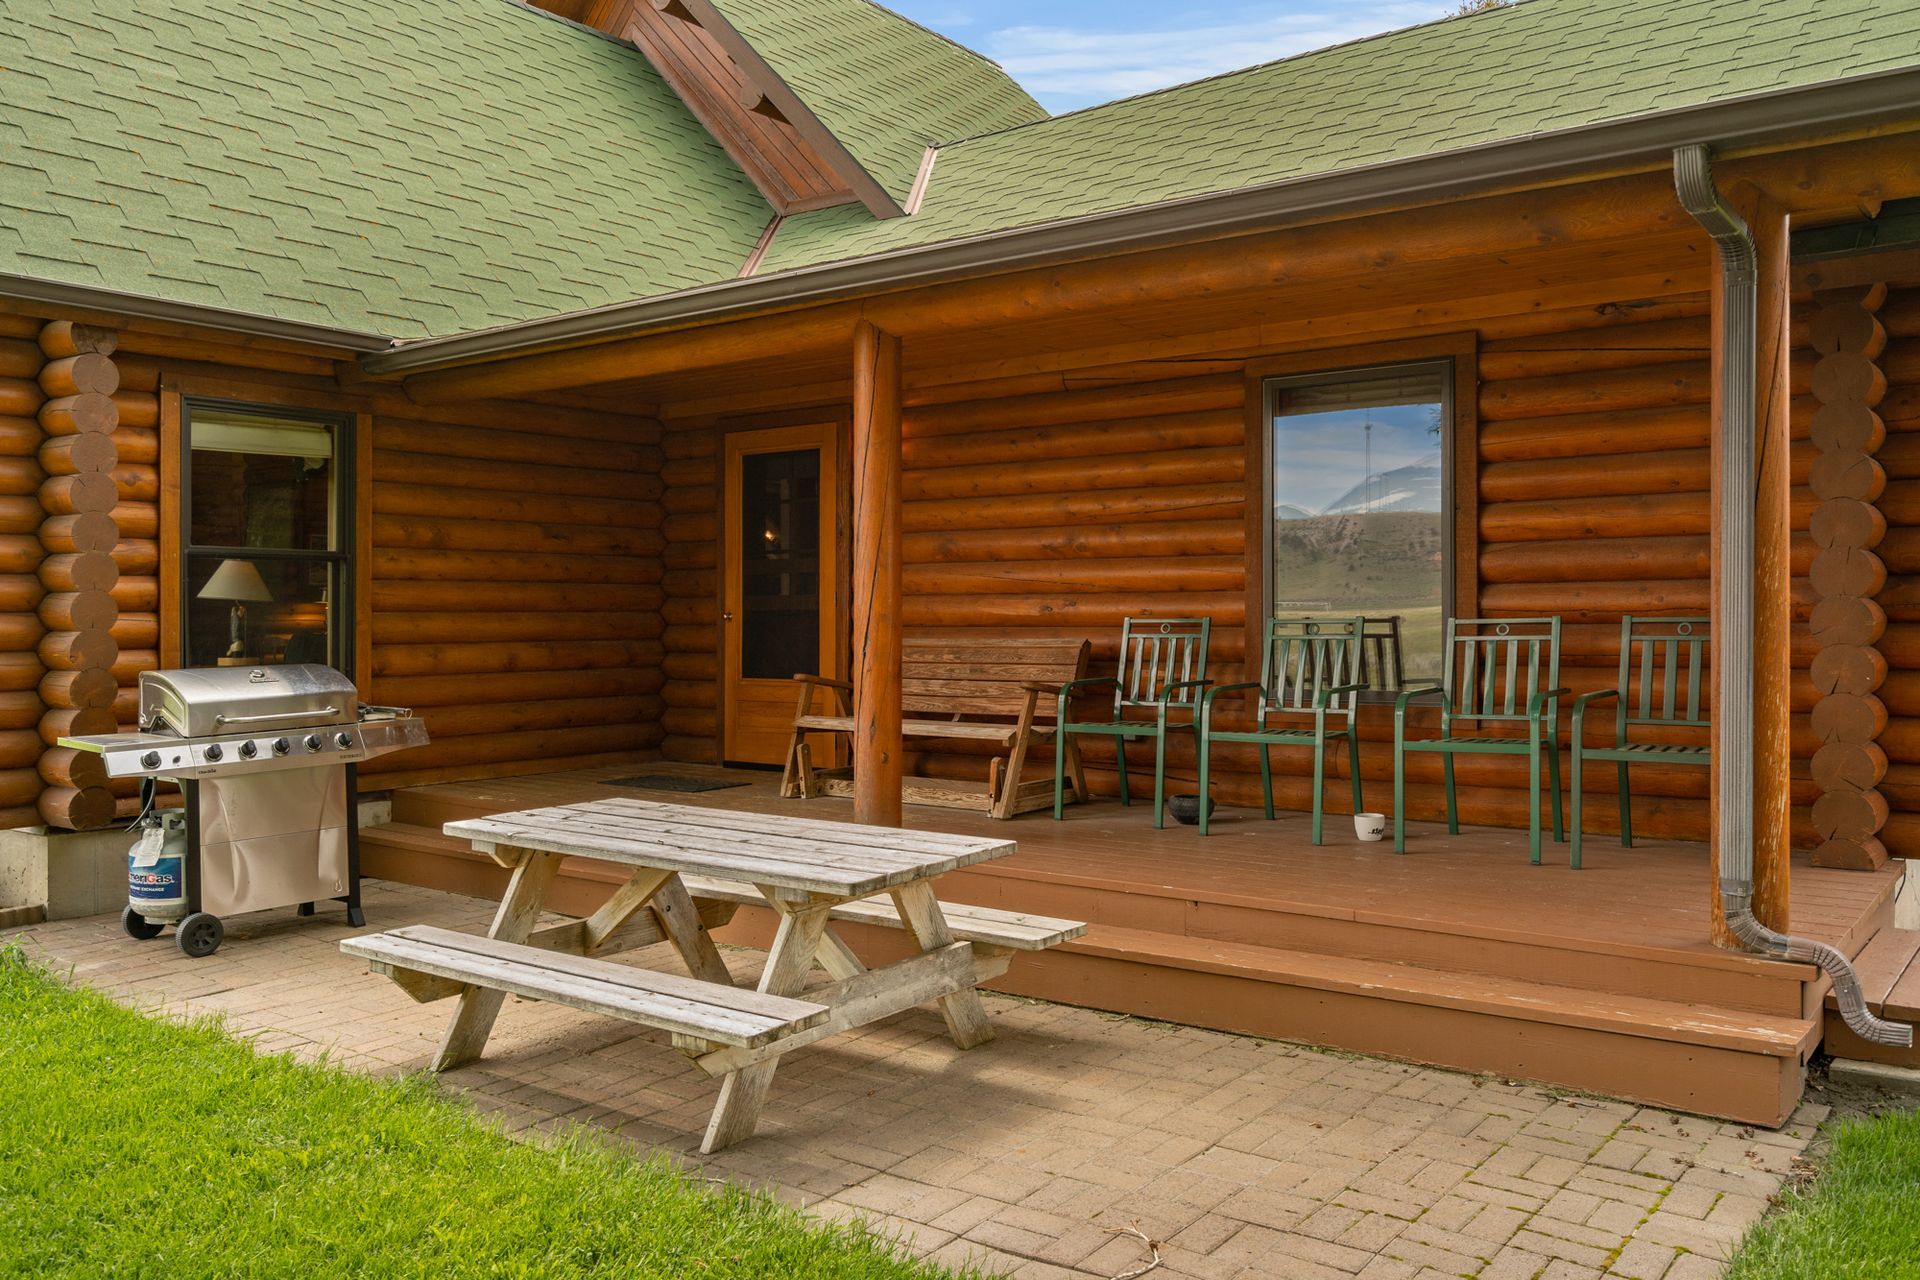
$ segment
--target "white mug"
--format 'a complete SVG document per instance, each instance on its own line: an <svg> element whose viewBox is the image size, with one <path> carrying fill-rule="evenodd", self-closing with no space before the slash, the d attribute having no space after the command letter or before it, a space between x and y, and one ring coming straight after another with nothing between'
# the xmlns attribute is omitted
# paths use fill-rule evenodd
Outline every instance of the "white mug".
<svg viewBox="0 0 1920 1280"><path fill-rule="evenodd" d="M1387 823L1384 814L1367 812L1354 815L1354 824L1356 836L1363 841L1379 841L1384 838Z"/></svg>

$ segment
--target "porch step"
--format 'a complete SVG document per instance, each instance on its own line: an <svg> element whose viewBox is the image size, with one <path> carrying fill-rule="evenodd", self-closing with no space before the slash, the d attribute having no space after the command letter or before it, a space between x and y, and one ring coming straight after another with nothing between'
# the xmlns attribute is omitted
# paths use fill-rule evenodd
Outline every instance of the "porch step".
<svg viewBox="0 0 1920 1280"><path fill-rule="evenodd" d="M1007 974L989 984L995 990L1092 1008L1559 1085L1765 1125L1782 1123L1800 1097L1806 1062L1819 1042L1819 1018L1756 1014L1499 977L1098 925L1085 936L1040 954L1017 956ZM901 955L898 932L847 925L841 934L870 964ZM720 938L745 945L766 946L775 925L770 913L744 907Z"/></svg>
<svg viewBox="0 0 1920 1280"><path fill-rule="evenodd" d="M1524 918L1502 927L1465 928L1409 902L1404 909L1336 913L1316 904L1290 902L1278 894L1257 900L1196 898L1187 892L1172 894L1151 885L1035 876L1016 866L989 863L963 869L942 883L942 895L959 901L1071 916L1095 925L1232 945L1241 944L1610 993L1615 996L1696 1005L1797 1019L1811 1015L1806 984L1819 978L1817 968L1718 951L1705 943L1686 951L1567 937L1526 928Z"/></svg>
<svg viewBox="0 0 1920 1280"><path fill-rule="evenodd" d="M1920 930L1885 928L1878 932L1854 961L1868 1005L1875 1014L1894 1021L1920 1025ZM1839 1015L1837 1002L1830 990L1825 997L1825 1030L1827 1050L1833 1057L1920 1068L1920 1047L1896 1048L1871 1044L1854 1035Z"/></svg>
<svg viewBox="0 0 1920 1280"><path fill-rule="evenodd" d="M1548 1081L1609 1095L1769 1125L1783 1122L1800 1095L1805 1064L1820 1040L1820 1019L1761 1014L1599 992L1586 988L1101 926L1034 963L1017 967L996 987L1025 995L1521 1079Z"/></svg>

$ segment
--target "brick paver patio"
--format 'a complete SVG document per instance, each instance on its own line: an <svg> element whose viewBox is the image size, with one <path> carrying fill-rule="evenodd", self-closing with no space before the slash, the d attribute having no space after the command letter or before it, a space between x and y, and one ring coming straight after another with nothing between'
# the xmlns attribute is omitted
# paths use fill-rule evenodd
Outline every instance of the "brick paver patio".
<svg viewBox="0 0 1920 1280"><path fill-rule="evenodd" d="M1698 1280L1719 1274L1730 1247L1761 1214L1825 1110L1806 1104L1779 1133L1435 1070L990 995L998 1040L968 1054L953 1050L937 1013L921 1009L784 1058L758 1138L705 1161L694 1150L717 1088L664 1043L623 1024L558 1006L509 1001L483 1061L445 1078L513 1131L579 1123L736 1181L751 1182L823 1216L862 1215L941 1261L968 1261L1023 1277L1111 1277L1142 1268L1148 1256L1128 1225L1163 1243L1156 1277L1549 1280ZM235 919L217 956L188 961L167 941L135 944L107 917L16 930L46 962L124 1000L177 1012L221 1014L265 1051L327 1056L348 1069L420 1069L451 1015L449 1004L419 1005L336 950L347 931L339 916L300 922L278 915ZM483 930L492 904L408 887L370 883L366 911L379 927L420 922ZM758 953L731 951L738 972L751 972Z"/></svg>

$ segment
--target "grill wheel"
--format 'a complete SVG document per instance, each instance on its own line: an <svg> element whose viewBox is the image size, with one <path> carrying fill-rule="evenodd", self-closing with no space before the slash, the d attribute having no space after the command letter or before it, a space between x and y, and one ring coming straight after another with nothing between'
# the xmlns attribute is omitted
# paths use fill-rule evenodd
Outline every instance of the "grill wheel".
<svg viewBox="0 0 1920 1280"><path fill-rule="evenodd" d="M155 938L162 932L163 924L148 920L129 906L123 909L122 920L123 929L132 938L143 941Z"/></svg>
<svg viewBox="0 0 1920 1280"><path fill-rule="evenodd" d="M189 915L181 921L176 930L176 942L181 952L191 958L200 958L213 954L223 942L224 929L220 920L210 913L199 912Z"/></svg>

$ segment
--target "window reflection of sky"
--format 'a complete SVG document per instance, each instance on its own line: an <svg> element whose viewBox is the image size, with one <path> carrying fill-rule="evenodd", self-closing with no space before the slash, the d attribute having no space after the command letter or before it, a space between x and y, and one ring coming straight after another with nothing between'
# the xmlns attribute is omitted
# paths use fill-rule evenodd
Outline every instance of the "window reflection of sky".
<svg viewBox="0 0 1920 1280"><path fill-rule="evenodd" d="M1346 409L1275 418L1273 496L1276 508L1291 506L1309 515L1320 513L1367 479L1367 422L1371 421L1371 456L1373 476L1424 462L1436 462L1439 444L1437 404L1382 406L1367 410Z"/></svg>

